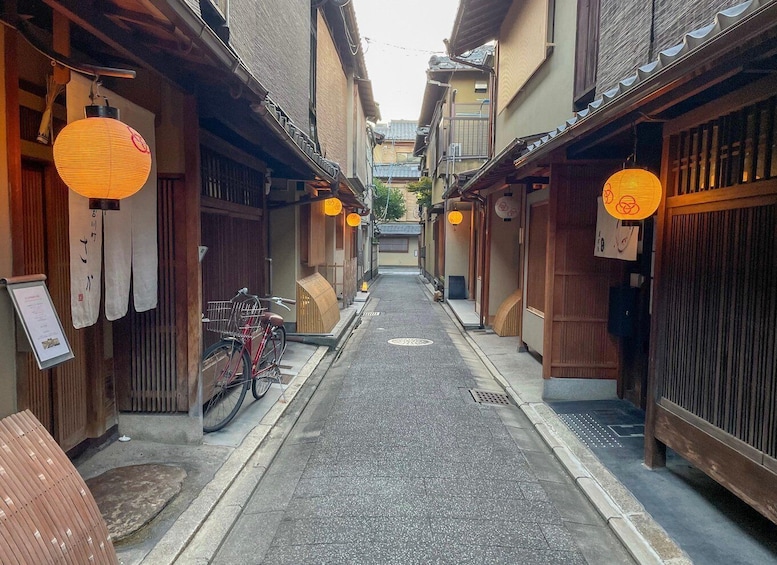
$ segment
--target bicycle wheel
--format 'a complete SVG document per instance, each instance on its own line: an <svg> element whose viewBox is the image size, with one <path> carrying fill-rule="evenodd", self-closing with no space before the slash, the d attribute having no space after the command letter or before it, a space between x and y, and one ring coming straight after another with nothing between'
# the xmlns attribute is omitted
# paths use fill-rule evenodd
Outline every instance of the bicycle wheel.
<svg viewBox="0 0 777 565"><path fill-rule="evenodd" d="M279 383L280 371L278 365L285 350L286 344L286 332L283 326L273 327L260 357L259 366L259 376L253 379L252 384L252 393L255 399L261 399L268 391L273 380Z"/></svg>
<svg viewBox="0 0 777 565"><path fill-rule="evenodd" d="M245 396L249 384L251 363L248 353L243 347L241 342L234 340L222 340L208 347L203 355L202 368L203 428L204 432L212 432L221 429L236 415Z"/></svg>

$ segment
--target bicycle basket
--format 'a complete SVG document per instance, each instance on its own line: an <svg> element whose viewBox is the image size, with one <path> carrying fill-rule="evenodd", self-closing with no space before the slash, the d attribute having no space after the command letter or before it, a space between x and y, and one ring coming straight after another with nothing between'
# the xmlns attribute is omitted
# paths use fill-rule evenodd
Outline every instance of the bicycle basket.
<svg viewBox="0 0 777 565"><path fill-rule="evenodd" d="M209 301L207 307L207 318L205 322L205 329L220 334L240 338L246 337L260 328L261 313L266 310L257 303L250 301L235 302L229 301Z"/></svg>

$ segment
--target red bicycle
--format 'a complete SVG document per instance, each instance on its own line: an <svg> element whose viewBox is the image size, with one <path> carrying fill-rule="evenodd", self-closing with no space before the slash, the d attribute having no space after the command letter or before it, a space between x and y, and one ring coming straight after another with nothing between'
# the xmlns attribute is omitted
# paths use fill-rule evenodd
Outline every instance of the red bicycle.
<svg viewBox="0 0 777 565"><path fill-rule="evenodd" d="M282 384L279 364L286 347L286 334L282 317L267 310L261 303L273 303L290 310L287 304L296 304L294 300L278 297L260 297L249 294L247 289L243 288L229 301L209 301L207 317L203 317L206 329L221 334L221 340L206 349L203 355L202 366L203 432L214 432L226 426L236 415L250 386L255 400L261 399L267 393L273 381Z"/></svg>

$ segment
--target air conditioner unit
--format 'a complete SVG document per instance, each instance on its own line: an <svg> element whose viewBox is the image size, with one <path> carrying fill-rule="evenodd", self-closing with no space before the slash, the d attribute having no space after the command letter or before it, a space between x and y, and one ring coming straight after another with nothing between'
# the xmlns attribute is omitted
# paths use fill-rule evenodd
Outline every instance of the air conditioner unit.
<svg viewBox="0 0 777 565"><path fill-rule="evenodd" d="M461 143L450 143L448 150L448 157L459 158L461 157L462 153Z"/></svg>

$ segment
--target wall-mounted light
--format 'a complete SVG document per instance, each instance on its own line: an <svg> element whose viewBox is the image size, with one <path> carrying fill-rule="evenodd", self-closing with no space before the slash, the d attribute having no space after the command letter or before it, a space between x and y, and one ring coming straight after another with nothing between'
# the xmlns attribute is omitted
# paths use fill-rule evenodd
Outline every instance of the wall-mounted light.
<svg viewBox="0 0 777 565"><path fill-rule="evenodd" d="M495 211L496 215L505 221L510 221L518 216L520 208L520 202L511 193L507 193L495 201Z"/></svg>
<svg viewBox="0 0 777 565"><path fill-rule="evenodd" d="M118 109L107 105L107 100L105 105L90 105L85 108L86 118L69 123L58 135L53 146L53 155L57 172L67 186L75 192L89 198L89 209L119 210L119 200L131 196L142 188L147 181L151 168L151 152L143 137L134 129L120 121Z"/></svg>
<svg viewBox="0 0 777 565"><path fill-rule="evenodd" d="M346 216L346 222L348 226L353 227L358 227L361 223L361 216L353 211Z"/></svg>
<svg viewBox="0 0 777 565"><path fill-rule="evenodd" d="M447 217L448 221L451 225L456 226L460 224L463 220L463 213L455 209L448 213Z"/></svg>
<svg viewBox="0 0 777 565"><path fill-rule="evenodd" d="M333 197L325 200L325 204L324 211L327 216L336 216L340 214L342 210L343 206L341 201L337 197Z"/></svg>
<svg viewBox="0 0 777 565"><path fill-rule="evenodd" d="M654 174L647 170L638 168L629 168L617 172L608 178L603 187L602 196L605 208L610 215L621 220L640 220L650 217L658 209L662 196L662 187L659 179Z"/></svg>

